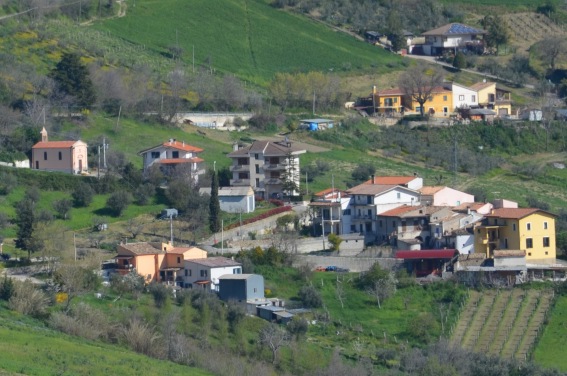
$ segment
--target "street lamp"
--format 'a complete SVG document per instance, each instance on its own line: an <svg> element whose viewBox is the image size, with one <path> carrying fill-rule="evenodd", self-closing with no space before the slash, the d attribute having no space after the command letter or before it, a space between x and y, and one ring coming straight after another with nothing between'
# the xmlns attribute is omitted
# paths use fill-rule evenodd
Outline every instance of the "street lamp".
<svg viewBox="0 0 567 376"><path fill-rule="evenodd" d="M213 161L213 167L215 173L216 171L216 161Z"/></svg>

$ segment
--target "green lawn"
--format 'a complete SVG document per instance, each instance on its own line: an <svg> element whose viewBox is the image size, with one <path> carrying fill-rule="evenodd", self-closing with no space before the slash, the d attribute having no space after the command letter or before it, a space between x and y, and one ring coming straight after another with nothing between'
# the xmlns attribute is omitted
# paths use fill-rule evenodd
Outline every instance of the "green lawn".
<svg viewBox="0 0 567 376"><path fill-rule="evenodd" d="M542 366L556 368L567 373L567 359L565 356L565 349L567 345L567 337L565 336L567 324L567 297L561 295L557 300L550 317L548 323L545 327L543 334L536 346L533 356L534 361Z"/></svg>

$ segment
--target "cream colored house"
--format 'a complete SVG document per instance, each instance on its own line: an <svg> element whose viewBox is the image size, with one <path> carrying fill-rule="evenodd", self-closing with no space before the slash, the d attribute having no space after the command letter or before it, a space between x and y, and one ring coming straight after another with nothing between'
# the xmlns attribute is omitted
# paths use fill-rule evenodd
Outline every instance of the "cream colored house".
<svg viewBox="0 0 567 376"><path fill-rule="evenodd" d="M32 147L32 168L37 170L67 172L68 173L79 174L88 172L87 144L81 141L49 141L47 132L44 127L41 132L42 140Z"/></svg>

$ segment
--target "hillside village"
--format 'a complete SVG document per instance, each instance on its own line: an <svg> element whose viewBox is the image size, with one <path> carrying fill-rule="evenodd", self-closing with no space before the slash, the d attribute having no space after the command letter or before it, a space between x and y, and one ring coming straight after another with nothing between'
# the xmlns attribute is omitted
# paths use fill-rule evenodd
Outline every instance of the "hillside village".
<svg viewBox="0 0 567 376"><path fill-rule="evenodd" d="M0 348L0 374L28 374L100 372L115 374L320 375L431 375L435 374L562 375L567 366L562 358L564 315L567 310L567 193L564 189L567 140L565 88L564 6L553 4L521 6L515 12L496 16L480 5L461 8L431 1L431 15L411 0L395 5L360 1L360 11L344 19L351 5L299 1L247 2L245 14L250 65L244 57L234 64L238 42L223 55L204 29L197 34L209 42L189 42L175 30L175 42L140 41L146 30L133 37L124 20L142 22L154 6L143 0L138 3L114 2L49 11L41 3L35 11L9 1L0 9L0 24L6 25L0 44L0 156L0 332L7 340ZM288 36L298 55L290 60L279 54L288 40L272 50L251 34L255 26L261 31L262 18L318 31L313 51L304 56L302 35ZM222 11L239 15L241 3L227 0ZM549 23L547 35L519 29ZM121 39L96 49L92 43L122 34ZM530 40L529 58L517 38ZM15 354L28 347L35 361ZM87 346L109 346L104 355ZM134 50L139 64L124 55ZM226 39L241 31L227 29ZM193 13L193 4L178 14ZM410 10L424 14L417 21ZM135 352L144 360L129 360Z"/></svg>

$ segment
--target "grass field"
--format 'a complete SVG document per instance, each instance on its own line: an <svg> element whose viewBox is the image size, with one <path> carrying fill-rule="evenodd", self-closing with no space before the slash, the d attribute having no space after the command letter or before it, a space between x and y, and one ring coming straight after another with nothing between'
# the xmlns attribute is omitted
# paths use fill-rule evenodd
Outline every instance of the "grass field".
<svg viewBox="0 0 567 376"><path fill-rule="evenodd" d="M304 17L277 10L261 0L233 0L217 1L197 0L189 2L180 0L153 1L149 0L138 0L129 6L125 17L105 21L94 27L101 31L106 31L136 45L141 45L160 54L168 54L168 47L178 46L184 50L182 60L188 66L192 66L194 49L196 67L201 66L233 74L257 84L265 84L277 72L333 71L337 72L374 66L378 72L390 71L386 64L397 64L400 58L342 33L333 31Z"/></svg>
<svg viewBox="0 0 567 376"><path fill-rule="evenodd" d="M554 307L551 311L552 313L548 323L538 344L533 355L533 360L540 365L547 367L556 368L567 373L567 359L564 350L567 345L567 337L565 336L567 321L567 297L562 296L558 298Z"/></svg>
<svg viewBox="0 0 567 376"><path fill-rule="evenodd" d="M56 332L46 328L41 324L20 316L1 307L4 312L0 325L0 358L0 373L34 375L124 375L155 375L159 374L176 375L210 375L207 372L194 368L179 365L169 362L157 360L132 352L120 347L97 342L90 342Z"/></svg>

